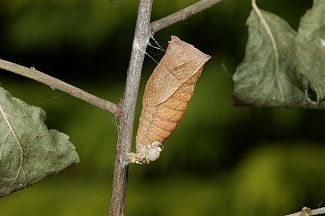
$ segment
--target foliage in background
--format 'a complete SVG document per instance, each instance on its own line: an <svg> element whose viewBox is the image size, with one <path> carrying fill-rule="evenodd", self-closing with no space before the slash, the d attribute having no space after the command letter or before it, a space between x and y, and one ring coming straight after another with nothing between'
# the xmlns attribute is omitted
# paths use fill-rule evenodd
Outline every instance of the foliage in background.
<svg viewBox="0 0 325 216"><path fill-rule="evenodd" d="M44 123L45 117L45 112L38 107L32 106L17 98L10 96L12 95L0 86L0 114L1 118L0 125L1 136L0 145L0 197L8 195L17 190L22 189L61 171L75 163L79 163L79 157L73 145L69 140L68 136L56 130L48 130Z"/></svg>
<svg viewBox="0 0 325 216"><path fill-rule="evenodd" d="M315 0L313 8L306 13L301 20L297 33L289 26L287 22L272 13L258 9L257 7L253 9L250 16L247 21L249 28L249 37L246 49L246 55L244 60L238 68L233 77L234 83L234 97L242 103L255 106L276 107L324 108L325 93L325 71L324 67L325 63L325 28L324 24L325 16L325 1L319 0Z"/></svg>
<svg viewBox="0 0 325 216"><path fill-rule="evenodd" d="M7 15L8 23L6 27L5 38L10 44L16 48L25 49L35 48L39 49L50 48L58 49L67 44L71 44L78 47L86 49L98 49L99 47L106 38L110 38L116 28L123 25L124 19L117 17L130 17L129 14L136 10L137 6L137 2L131 1L127 4L123 4L124 10L120 10L113 5L108 3L108 1L83 1L75 0L63 1L51 0L47 1L37 0L26 1L14 0L5 0L2 7L7 9L3 11Z"/></svg>
<svg viewBox="0 0 325 216"><path fill-rule="evenodd" d="M126 214L131 216L142 215L171 215L184 216L225 214L257 216L264 215L281 215L301 209L301 206L320 207L324 205L324 164L324 154L323 125L325 114L319 111L272 109L233 108L230 100L232 88L231 76L234 66L243 56L246 39L244 23L249 13L250 1L229 0L206 12L159 33L156 37L164 48L171 34L182 36L214 57L214 61L209 63L199 82L188 110L175 133L166 143L166 148L157 162L145 167L132 166L130 170ZM118 102L125 79L125 73L134 25L136 2L128 0L114 1L94 1L90 3L79 1L68 9L64 10L67 1L59 1L55 9L48 3L53 1L38 1L34 4L19 0L8 1L0 1L1 16L6 18L0 20L4 24L0 25L2 47L0 51L12 59L8 53L28 53L28 57L35 58L30 65L35 66L41 65L44 70L56 75L98 95ZM81 163L63 173L44 182L0 200L1 215L7 216L34 215L60 215L64 216L85 215L102 215L106 213L108 197L112 175L116 137L115 123L112 116L62 93L58 92L37 83L1 72L1 84L14 95L46 110L48 128L59 128L70 136L80 155ZM292 8L292 0L279 1L261 0L260 6L281 15L293 26L297 26L300 17L310 5L311 1L297 1ZM86 14L95 8L104 16L114 16L103 20L103 26L94 24L95 28L85 36L73 30L83 31L81 25L92 20L91 16L78 16L72 30L66 30L65 25L57 25L57 32L46 24L50 20L67 20L80 10ZM156 19L192 2L183 0L170 4L170 1L155 1L153 14ZM25 14L29 14L33 7L38 7L36 13L45 15L33 25ZM144 66L141 96L147 76L151 73L153 62L149 58ZM27 24L38 27L32 31L39 34L32 39L27 39L32 33L25 28ZM18 24L27 30L16 35L9 32ZM149 49L149 53L156 59L161 55L160 51ZM90 35L103 34L104 30L108 33L91 42ZM26 56L16 54L17 62L22 64ZM51 32L53 39L49 36L41 37L43 31ZM97 4L102 6L88 7L82 8L83 4ZM32 50L44 49L42 56ZM58 50L60 55L53 57L50 53ZM11 11L19 3L20 8L17 12ZM68 62L73 63L73 68L66 67ZM83 67L87 63L96 68ZM226 65L226 72L218 63ZM51 16L46 16L45 8ZM80 74L87 75L85 80ZM117 60L108 60L117 56ZM20 44L19 40L27 40ZM103 78L102 74L109 74Z"/></svg>

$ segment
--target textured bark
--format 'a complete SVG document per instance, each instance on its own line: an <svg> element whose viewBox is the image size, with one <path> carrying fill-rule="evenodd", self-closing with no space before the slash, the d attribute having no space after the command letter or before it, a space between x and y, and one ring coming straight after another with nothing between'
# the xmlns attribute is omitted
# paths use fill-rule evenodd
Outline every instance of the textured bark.
<svg viewBox="0 0 325 216"><path fill-rule="evenodd" d="M143 62L144 60L146 47L150 38L150 20L152 4L153 0L140 0L137 19L129 66L128 68L127 75L126 86L120 106L118 121L119 122L118 131L118 139L116 149L116 154L112 189L112 193L109 212L109 215L114 216L119 216L124 215L125 199L127 185L128 167L127 155L131 150L131 146L136 103L140 81Z"/></svg>

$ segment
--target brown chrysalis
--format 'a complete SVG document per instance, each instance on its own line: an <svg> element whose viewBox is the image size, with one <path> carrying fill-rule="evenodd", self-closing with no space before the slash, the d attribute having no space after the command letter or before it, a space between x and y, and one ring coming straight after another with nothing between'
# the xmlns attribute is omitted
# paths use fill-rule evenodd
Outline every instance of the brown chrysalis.
<svg viewBox="0 0 325 216"><path fill-rule="evenodd" d="M162 148L162 144L170 135L175 129L185 112L189 101L192 97L195 85L202 72L204 64L211 58L191 45L181 40L177 36L172 36L168 46L166 52L150 77L146 85L142 103L143 106L139 122L139 126L136 138L136 153L131 153L128 158L130 163L149 163L159 158Z"/></svg>

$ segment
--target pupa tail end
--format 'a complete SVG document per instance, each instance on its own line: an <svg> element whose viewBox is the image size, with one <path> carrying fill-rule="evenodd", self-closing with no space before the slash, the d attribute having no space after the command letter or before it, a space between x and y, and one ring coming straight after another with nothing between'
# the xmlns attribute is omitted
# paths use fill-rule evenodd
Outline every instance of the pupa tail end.
<svg viewBox="0 0 325 216"><path fill-rule="evenodd" d="M160 153L162 150L162 145L161 143L157 141L153 141L151 144L143 145L142 144L142 148L139 149L138 148L136 153L129 153L127 158L129 163L144 164L149 163L156 160L160 157Z"/></svg>

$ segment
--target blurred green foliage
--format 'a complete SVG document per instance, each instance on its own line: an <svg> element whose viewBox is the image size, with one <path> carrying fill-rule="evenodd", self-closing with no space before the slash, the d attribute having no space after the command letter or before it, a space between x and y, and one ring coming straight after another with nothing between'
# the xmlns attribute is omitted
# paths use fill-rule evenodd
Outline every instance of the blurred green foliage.
<svg viewBox="0 0 325 216"><path fill-rule="evenodd" d="M244 215L255 216L282 215L300 210L302 206L321 207L325 199L325 167L324 126L325 114L321 111L310 110L238 108L231 105L232 87L231 74L243 56L247 36L245 22L250 9L250 1L228 0L186 21L164 30L154 37L165 47L172 33L213 56L202 75L184 118L175 132L165 144L165 148L159 160L147 166L130 165L126 215L184 216L199 215ZM2 0L0 4L0 57L28 66L33 66L99 96L118 102L123 90L138 1L124 0L89 1L75 0L64 1L54 0L45 1L39 0ZM0 216L41 215L79 216L106 214L110 197L115 145L117 135L115 119L111 115L58 91L53 91L41 84L1 71L0 77L1 85L17 97L45 109L49 128L57 128L69 135L81 158L79 165L43 182L0 200ZM298 1L286 0L282 1L260 0L259 7L276 12L296 28L300 17L311 5L311 1ZM189 0L171 1L154 1L153 19L159 18L193 2ZM155 65L148 57L144 66L140 94L142 95L146 81ZM149 47L148 53L157 60L164 54ZM141 96L137 108L137 119L141 108Z"/></svg>

